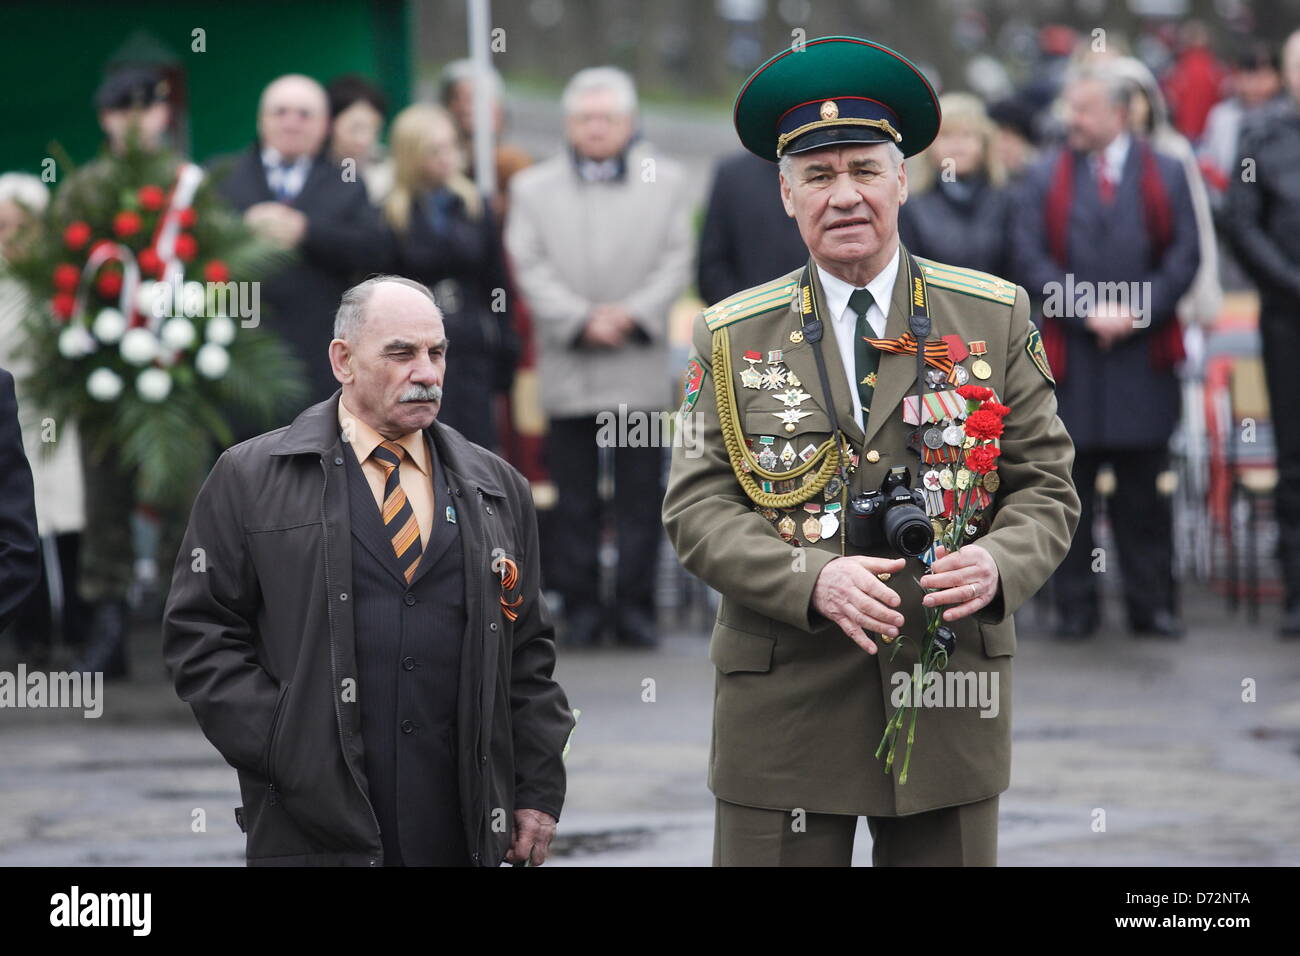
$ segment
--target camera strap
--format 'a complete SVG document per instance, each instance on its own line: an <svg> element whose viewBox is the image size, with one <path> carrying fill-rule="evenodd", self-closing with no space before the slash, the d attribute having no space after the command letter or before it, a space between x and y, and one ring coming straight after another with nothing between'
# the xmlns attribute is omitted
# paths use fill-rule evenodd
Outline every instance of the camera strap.
<svg viewBox="0 0 1300 956"><path fill-rule="evenodd" d="M916 343L916 367L917 423L913 432L911 447L921 456L922 413L925 391L925 346L933 325L928 308L928 290L922 273L910 251L906 255L909 277L909 297L913 310L908 319L909 328ZM918 469L918 483L920 476L920 469Z"/></svg>
<svg viewBox="0 0 1300 956"><path fill-rule="evenodd" d="M820 313L820 306L811 278L812 258L805 267L799 286L799 305L804 339L812 345L822 391L838 448L845 448L847 444L840 429L821 344L825 329ZM847 456L841 453L839 471L841 481L848 487Z"/></svg>

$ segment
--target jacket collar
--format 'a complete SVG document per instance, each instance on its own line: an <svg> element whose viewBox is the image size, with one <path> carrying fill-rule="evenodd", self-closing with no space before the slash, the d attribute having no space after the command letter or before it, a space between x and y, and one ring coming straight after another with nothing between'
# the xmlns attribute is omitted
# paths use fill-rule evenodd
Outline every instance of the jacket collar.
<svg viewBox="0 0 1300 956"><path fill-rule="evenodd" d="M425 431L433 442L446 472L463 484L475 487L496 497L505 497L501 481L490 464L494 456L470 442L453 429L435 420ZM342 444L337 411L342 392L340 387L329 399L309 407L299 414L287 428L272 450L271 455L282 456L305 454L324 456L335 451Z"/></svg>

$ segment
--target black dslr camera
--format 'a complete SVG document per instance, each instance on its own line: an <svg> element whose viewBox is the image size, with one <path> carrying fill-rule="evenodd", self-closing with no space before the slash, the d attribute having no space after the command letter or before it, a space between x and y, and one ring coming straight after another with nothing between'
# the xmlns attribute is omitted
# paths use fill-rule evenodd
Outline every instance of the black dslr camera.
<svg viewBox="0 0 1300 956"><path fill-rule="evenodd" d="M934 531L925 509L924 495L921 490L910 488L910 474L907 466L892 467L878 491L860 493L850 498L847 519L847 538L856 549L869 550L884 546L901 555L917 558L929 549L934 539Z"/></svg>

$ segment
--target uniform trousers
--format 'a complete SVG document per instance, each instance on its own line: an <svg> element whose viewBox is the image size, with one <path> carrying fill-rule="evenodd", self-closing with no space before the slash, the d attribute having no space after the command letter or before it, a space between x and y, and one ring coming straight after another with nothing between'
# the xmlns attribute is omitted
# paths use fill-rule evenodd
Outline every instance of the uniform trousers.
<svg viewBox="0 0 1300 956"><path fill-rule="evenodd" d="M808 813L795 817L793 811L748 807L716 799L713 866L850 866L858 817L851 814ZM872 860L874 866L997 866L998 794L984 800L902 816L866 816L873 841Z"/></svg>

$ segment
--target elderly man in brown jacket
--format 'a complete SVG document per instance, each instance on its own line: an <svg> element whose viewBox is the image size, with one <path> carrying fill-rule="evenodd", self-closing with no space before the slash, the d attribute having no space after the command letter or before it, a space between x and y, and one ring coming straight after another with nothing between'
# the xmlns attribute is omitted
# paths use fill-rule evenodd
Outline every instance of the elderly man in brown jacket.
<svg viewBox="0 0 1300 956"><path fill-rule="evenodd" d="M689 282L693 244L683 170L648 144L635 140L636 96L631 79L614 68L592 68L575 74L563 95L569 151L519 173L513 181L505 238L518 286L533 314L538 342L542 400L549 424L547 462L559 495L548 567L564 600L568 640L575 644L595 643L609 623L623 644L653 644L655 559L661 535L657 514L662 495L658 415L671 401L667 340L668 309ZM612 448L614 478L613 515L619 557L613 618L601 605L597 558L603 522L598 491L598 455L601 444ZM617 436L633 436L612 447Z"/></svg>

